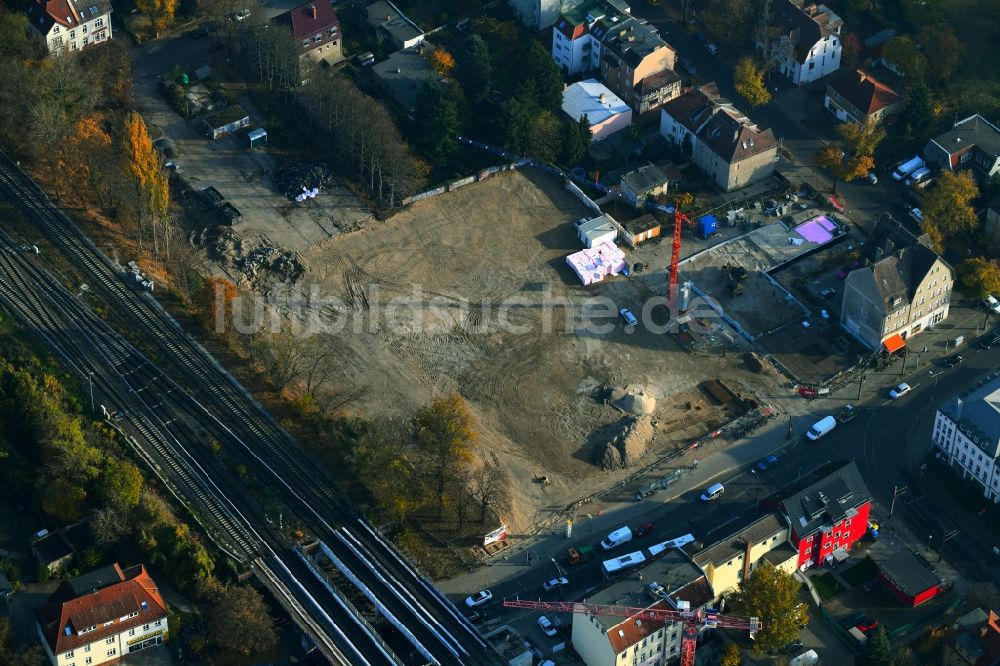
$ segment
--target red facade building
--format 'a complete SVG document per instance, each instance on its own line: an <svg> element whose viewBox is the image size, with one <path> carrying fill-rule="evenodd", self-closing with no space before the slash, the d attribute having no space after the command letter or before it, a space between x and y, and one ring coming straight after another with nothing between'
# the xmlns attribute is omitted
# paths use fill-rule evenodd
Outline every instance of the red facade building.
<svg viewBox="0 0 1000 666"><path fill-rule="evenodd" d="M787 491L767 502L780 508L789 521L789 543L798 550L797 566L801 569L833 563L847 558L849 551L866 533L872 498L854 462L831 462L817 470Z"/></svg>

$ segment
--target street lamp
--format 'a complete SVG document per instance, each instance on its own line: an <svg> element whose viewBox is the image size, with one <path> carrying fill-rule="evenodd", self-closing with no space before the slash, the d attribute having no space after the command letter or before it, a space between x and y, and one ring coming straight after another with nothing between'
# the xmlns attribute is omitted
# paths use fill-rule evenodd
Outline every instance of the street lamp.
<svg viewBox="0 0 1000 666"><path fill-rule="evenodd" d="M88 378L89 382L91 408L92 414L95 410L95 405L93 389L93 372L89 372Z"/></svg>
<svg viewBox="0 0 1000 666"><path fill-rule="evenodd" d="M858 396L857 400L860 401L861 399L862 390L863 384L866 378L865 373L862 373L859 379L859 387Z"/></svg>
<svg viewBox="0 0 1000 666"><path fill-rule="evenodd" d="M557 561L553 556L551 559L552 562L555 566L557 570L557 574L561 577L565 575L563 570L561 568Z"/></svg>

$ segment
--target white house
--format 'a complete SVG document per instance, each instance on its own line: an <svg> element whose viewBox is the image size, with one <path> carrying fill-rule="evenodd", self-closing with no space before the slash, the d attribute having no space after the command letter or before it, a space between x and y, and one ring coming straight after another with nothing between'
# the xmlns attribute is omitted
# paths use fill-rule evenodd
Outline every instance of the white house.
<svg viewBox="0 0 1000 666"><path fill-rule="evenodd" d="M843 20L825 5L804 4L804 0L774 0L771 25L778 30L775 38L767 45L758 41L758 49L771 52L766 55L776 63L776 69L798 86L813 81L839 70L842 48L840 33Z"/></svg>
<svg viewBox="0 0 1000 666"><path fill-rule="evenodd" d="M35 610L36 628L46 654L53 666L96 666L118 662L128 655L163 643L168 637L168 611L157 585L141 565L122 570L117 563L62 583L43 606Z"/></svg>
<svg viewBox="0 0 1000 666"><path fill-rule="evenodd" d="M508 3L523 24L534 30L542 30L554 25L561 14L580 4L584 0L508 0Z"/></svg>
<svg viewBox="0 0 1000 666"><path fill-rule="evenodd" d="M938 408L931 438L934 447L953 470L961 473L963 479L971 479L982 487L984 497L996 503L1000 503L1000 423L1000 379L995 379L964 397L956 397Z"/></svg>
<svg viewBox="0 0 1000 666"><path fill-rule="evenodd" d="M586 114L590 125L592 134L592 142L596 142L630 126L632 119L632 111L629 106L606 87L595 79L589 79L569 86L564 90L562 110L574 120L579 120Z"/></svg>
<svg viewBox="0 0 1000 666"><path fill-rule="evenodd" d="M112 30L110 17L112 10L109 0L33 0L27 10L30 35L45 44L47 51L54 55L77 51L106 41L112 38Z"/></svg>
<svg viewBox="0 0 1000 666"><path fill-rule="evenodd" d="M589 0L561 14L553 29L552 46L553 58L567 76L572 76L598 70L600 66L601 48L601 39L593 29L600 23L607 25L618 22L628 15L629 8L619 0Z"/></svg>

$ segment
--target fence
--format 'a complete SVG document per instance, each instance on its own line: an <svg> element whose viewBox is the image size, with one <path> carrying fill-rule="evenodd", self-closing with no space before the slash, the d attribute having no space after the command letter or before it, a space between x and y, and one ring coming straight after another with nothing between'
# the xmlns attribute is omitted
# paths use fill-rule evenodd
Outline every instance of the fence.
<svg viewBox="0 0 1000 666"><path fill-rule="evenodd" d="M512 170L519 168L519 164L512 163L485 168L477 173L445 184L430 190L408 197L402 198L401 205L408 205L424 199L431 198L447 192L453 191L472 183L480 181L490 177L500 172Z"/></svg>
<svg viewBox="0 0 1000 666"><path fill-rule="evenodd" d="M576 196L582 203L594 212L598 216L603 214L599 206L574 183L567 180L566 183L566 189Z"/></svg>

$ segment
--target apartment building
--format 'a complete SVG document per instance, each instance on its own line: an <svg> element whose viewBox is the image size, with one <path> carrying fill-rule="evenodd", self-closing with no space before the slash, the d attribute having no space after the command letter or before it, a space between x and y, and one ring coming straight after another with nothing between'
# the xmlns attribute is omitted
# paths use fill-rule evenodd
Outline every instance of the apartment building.
<svg viewBox="0 0 1000 666"><path fill-rule="evenodd" d="M667 71L673 73L677 53L659 35L656 29L644 20L630 17L619 20L600 21L592 29L593 34L601 41L600 68L602 82L640 115L658 108L680 94L680 76L652 78Z"/></svg>
<svg viewBox="0 0 1000 666"><path fill-rule="evenodd" d="M843 20L824 4L807 4L802 0L774 0L770 25L776 36L768 43L758 42L757 47L775 62L777 71L786 77L797 86L814 81L838 70L840 66L842 47L840 32Z"/></svg>
<svg viewBox="0 0 1000 666"><path fill-rule="evenodd" d="M618 0L589 0L561 14L553 29L552 44L552 57L567 77L597 71L600 67L601 41L594 33L594 28L601 22L611 24L627 18L629 11L628 6Z"/></svg>
<svg viewBox="0 0 1000 666"><path fill-rule="evenodd" d="M331 4L324 0L320 0L295 7L275 17L272 22L290 28L299 49L300 57L307 57L331 65L343 60L342 47L342 37L339 20Z"/></svg>
<svg viewBox="0 0 1000 666"><path fill-rule="evenodd" d="M104 42L112 38L111 16L112 8L109 0L34 0L28 5L27 12L30 35L43 43L50 54L59 55L75 52Z"/></svg>
<svg viewBox="0 0 1000 666"><path fill-rule="evenodd" d="M865 69L860 68L855 70L842 70L832 75L828 81L825 98L825 106L842 122L847 121L861 124L880 122L901 112L903 108L903 99L892 88L878 80Z"/></svg>
<svg viewBox="0 0 1000 666"><path fill-rule="evenodd" d="M984 497L995 503L1000 502L1000 379L995 379L964 396L956 396L942 405L937 410L931 440L939 456L956 474L960 473L963 479L970 479L980 486Z"/></svg>

